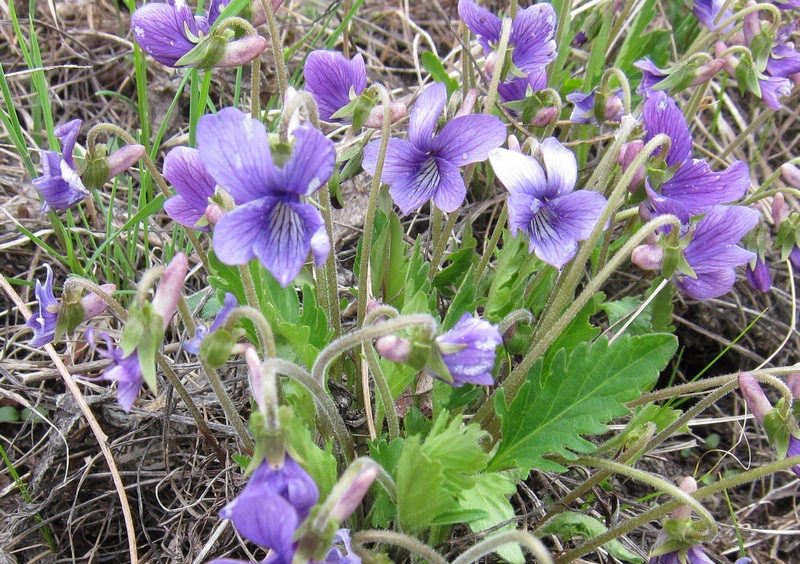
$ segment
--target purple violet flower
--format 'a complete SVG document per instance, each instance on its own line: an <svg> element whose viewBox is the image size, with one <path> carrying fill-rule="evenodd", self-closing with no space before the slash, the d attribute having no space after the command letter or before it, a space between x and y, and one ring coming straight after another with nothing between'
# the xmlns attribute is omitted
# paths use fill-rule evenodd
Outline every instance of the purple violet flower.
<svg viewBox="0 0 800 564"><path fill-rule="evenodd" d="M86 329L86 338L89 345L99 356L109 359L112 363L99 378L93 380L118 382L117 399L120 407L128 414L143 384L144 380L136 350L126 356L121 348L114 346L108 334L103 332L98 335L107 343L105 350L98 349L95 343L94 331L91 327Z"/></svg>
<svg viewBox="0 0 800 564"><path fill-rule="evenodd" d="M196 16L185 0L168 0L165 2L151 2L136 10L131 17L131 29L137 42L145 52L164 65L176 67L179 60L195 48L207 34L220 15L227 2L226 0L211 0L206 14ZM213 66L241 66L251 61L265 50L267 46L266 39L257 35L246 35L240 39L227 44L222 58Z"/></svg>
<svg viewBox="0 0 800 564"><path fill-rule="evenodd" d="M489 158L496 175L510 193L508 204L510 229L514 237L521 230L529 235L529 252L559 270L576 254L578 241L586 239L594 228L606 203L605 198L599 193L585 190L573 191L577 180L577 162L573 153L562 145L554 138L548 138L542 143L541 148L545 169L532 157L504 149L496 149L490 152Z"/></svg>
<svg viewBox="0 0 800 564"><path fill-rule="evenodd" d="M526 76L543 68L555 59L557 46L554 40L558 16L550 3L540 3L518 11L511 27L508 46L514 66ZM502 20L485 8L478 5L472 0L458 0L458 14L467 26L476 36L487 55L499 41L502 25Z"/></svg>
<svg viewBox="0 0 800 564"><path fill-rule="evenodd" d="M436 377L456 387L469 383L479 385L491 385L495 382L492 373L496 356L495 348L502 343L502 338L497 325L475 317L468 313L464 313L457 323L449 330L436 338L436 344L442 359L452 378L452 382L444 375L437 374L430 365L426 368Z"/></svg>
<svg viewBox="0 0 800 564"><path fill-rule="evenodd" d="M163 172L165 177L175 188L178 194L165 201L164 208L167 214L174 220L184 226L202 231L210 231L210 227L206 225L197 225L204 216L210 199L214 195L216 183L203 164L198 149L186 147L176 147L169 152L165 158Z"/></svg>
<svg viewBox="0 0 800 564"><path fill-rule="evenodd" d="M748 281L753 288L763 293L769 292L771 288L771 274L768 266L765 261L758 257L756 257L754 267L752 262L747 265L746 274Z"/></svg>
<svg viewBox="0 0 800 564"><path fill-rule="evenodd" d="M287 287L300 271L310 251L318 265L324 262L331 247L322 216L316 207L302 202L302 197L311 195L326 183L332 172L336 156L333 143L318 131L307 125L294 129L294 146L288 159L280 167L274 163L266 129L260 121L249 117L236 108L225 108L215 115L206 115L200 119L197 130L199 156L213 179L232 196L237 205L235 209L223 215L216 224L213 236L213 247L220 260L225 264L242 265L257 257L283 287Z"/></svg>
<svg viewBox="0 0 800 564"><path fill-rule="evenodd" d="M692 137L683 115L673 100L662 91L652 91L644 103L643 118L645 129L645 143L660 133L667 135L671 141L670 148L665 157L666 165L675 171L661 186L660 195L651 188L650 179L646 181L647 192L651 203L657 213L670 213L676 215L683 223L688 223L690 217L705 212L713 205L738 201L750 186L748 165L738 160L723 172L712 172L706 160L692 159Z"/></svg>
<svg viewBox="0 0 800 564"><path fill-rule="evenodd" d="M325 50L314 50L308 56L303 70L306 82L306 89L314 98L318 107L320 119L330 122L340 122L344 120L331 117L351 102L351 92L356 97L361 95L366 87L366 69L362 55L357 53L349 62L339 51Z"/></svg>
<svg viewBox="0 0 800 564"><path fill-rule="evenodd" d="M697 224L691 240L683 252L686 262L693 271L696 277L686 273L677 273L676 285L682 290L696 299L703 300L720 296L731 290L736 280L735 267L749 262L754 258L755 254L737 245L744 235L756 226L759 220L759 213L749 208L740 206L713 206Z"/></svg>
<svg viewBox="0 0 800 564"><path fill-rule="evenodd" d="M51 267L45 263L46 277L44 285L38 280L36 280L34 293L35 293L38 309L38 313L33 310L31 316L26 323L26 327L30 328L34 334L29 343L30 346L39 347L52 342L55 336L56 324L58 313L59 303L53 293L53 273Z"/></svg>
<svg viewBox="0 0 800 564"><path fill-rule="evenodd" d="M220 511L221 518L232 520L239 534L258 545L271 548L274 554L266 560L271 564L291 564L297 547L294 536L297 529L309 515L311 508L316 505L319 495L317 486L305 470L287 454L283 466L275 471L265 460L257 467L243 491Z"/></svg>
<svg viewBox="0 0 800 564"><path fill-rule="evenodd" d="M692 11L699 21L705 25L710 31L716 31L718 27L714 22L725 4L725 0L695 0ZM722 23L733 16L733 12L729 9L724 12L718 23ZM726 32L732 30L733 24L730 24L721 31Z"/></svg>
<svg viewBox="0 0 800 564"><path fill-rule="evenodd" d="M505 103L523 100L532 94L545 89L547 86L547 77L544 68L540 70L531 72L527 77L501 81L498 85L498 93L501 99Z"/></svg>
<svg viewBox="0 0 800 564"><path fill-rule="evenodd" d="M390 186L389 194L404 214L409 214L431 199L438 208L449 213L455 211L466 197L466 187L458 167L486 160L489 151L501 145L506 138L506 128L498 118L488 115L464 115L454 118L444 125L438 134L434 133L438 118L444 109L447 99L446 86L439 83L426 88L417 101L411 113L409 127L409 141L390 138L381 180ZM374 175L381 140L375 140L364 148L363 169Z"/></svg>
<svg viewBox="0 0 800 564"><path fill-rule="evenodd" d="M62 141L62 154L52 151L43 151L42 158L43 175L31 181L44 198L42 213L47 213L53 210L62 211L72 207L89 196L89 192L84 185L72 156L74 148L81 125L81 120L75 119L55 128L54 135Z"/></svg>
<svg viewBox="0 0 800 564"><path fill-rule="evenodd" d="M696 544L684 550L677 550L666 553L662 555L651 557L648 564L714 564L714 561L707 556L701 547Z"/></svg>
<svg viewBox="0 0 800 564"><path fill-rule="evenodd" d="M576 105L570 117L570 121L582 124L597 123L594 110L597 87L589 93L575 92L567 95L566 99ZM604 119L608 121L618 121L622 115L624 110L623 101L624 95L621 89L616 89L606 101L604 115Z"/></svg>
<svg viewBox="0 0 800 564"><path fill-rule="evenodd" d="M201 343L211 333L212 333L225 323L231 312L239 305L235 295L226 292L223 305L211 325L199 324L196 327L194 337L183 344L183 348L188 352L195 355L199 354Z"/></svg>

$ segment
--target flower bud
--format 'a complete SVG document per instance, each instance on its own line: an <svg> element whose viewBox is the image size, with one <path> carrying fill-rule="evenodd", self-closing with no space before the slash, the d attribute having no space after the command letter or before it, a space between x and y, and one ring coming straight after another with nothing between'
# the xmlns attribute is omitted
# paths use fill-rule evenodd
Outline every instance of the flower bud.
<svg viewBox="0 0 800 564"><path fill-rule="evenodd" d="M800 168L791 163L786 163L781 166L781 175L786 183L790 185L791 187L800 189Z"/></svg>
<svg viewBox="0 0 800 564"><path fill-rule="evenodd" d="M107 303L100 297L93 293L90 293L81 299L81 304L84 310L84 316L83 321L87 321L103 313L107 307ZM106 293L111 295L116 289L116 284L104 284L99 287Z"/></svg>
<svg viewBox="0 0 800 564"><path fill-rule="evenodd" d="M143 145L135 144L133 145L127 145L112 153L107 159L108 172L107 181L126 171L138 161L140 160L145 153L145 148Z"/></svg>
<svg viewBox="0 0 800 564"><path fill-rule="evenodd" d="M771 274L768 265L760 257L756 257L754 266L748 263L746 270L746 274L748 281L753 288L763 293L769 292L771 288Z"/></svg>
<svg viewBox="0 0 800 564"><path fill-rule="evenodd" d="M612 94L605 99L604 119L608 121L613 121L619 118L624 109L623 101L616 95Z"/></svg>
<svg viewBox="0 0 800 564"><path fill-rule="evenodd" d="M786 376L785 383L789 388L796 402L800 397L800 373L791 373Z"/></svg>
<svg viewBox="0 0 800 564"><path fill-rule="evenodd" d="M249 63L262 54L266 49L268 45L267 39L259 35L247 35L235 41L227 42L223 56L215 66L220 67L239 67Z"/></svg>
<svg viewBox="0 0 800 564"><path fill-rule="evenodd" d="M215 203L209 203L205 210L204 217L209 225L216 225L216 224L222 216L224 212L221 206Z"/></svg>
<svg viewBox="0 0 800 564"><path fill-rule="evenodd" d="M179 252L173 257L160 280L152 303L153 311L163 318L164 329L166 330L172 317L176 311L178 302L181 296L188 270L188 260L185 253Z"/></svg>
<svg viewBox="0 0 800 564"><path fill-rule="evenodd" d="M662 266L664 255L664 250L661 246L645 244L637 246L633 251L631 255L631 261L641 269L651 271L660 270Z"/></svg>
<svg viewBox="0 0 800 564"><path fill-rule="evenodd" d="M378 338L375 343L375 347L377 351L382 357L395 362L407 362L411 351L411 343L409 340L400 338L394 335L387 335Z"/></svg>
<svg viewBox="0 0 800 564"><path fill-rule="evenodd" d="M459 117L465 115L469 115L473 113L477 99L478 93L477 89L472 88L468 90L457 113L456 113L454 117Z"/></svg>
<svg viewBox="0 0 800 564"><path fill-rule="evenodd" d="M553 123L558 117L558 110L554 107L546 107L538 110L531 123L534 127L546 127Z"/></svg>
<svg viewBox="0 0 800 564"><path fill-rule="evenodd" d="M741 373L738 378L739 387L749 409L759 423L763 424L766 416L775 409L774 408L764 393L759 383L752 375L745 373Z"/></svg>
<svg viewBox="0 0 800 564"><path fill-rule="evenodd" d="M637 156L642 150L644 146L644 140L636 140L623 144L617 157L617 161L624 171L628 170ZM645 175L645 169L642 164L635 172L628 187L632 193L641 185Z"/></svg>
<svg viewBox="0 0 800 564"><path fill-rule="evenodd" d="M773 199L771 212L773 221L776 226L780 226L782 222L788 218L790 214L789 208L786 202L784 194L780 192L778 192Z"/></svg>
<svg viewBox="0 0 800 564"><path fill-rule="evenodd" d="M383 127L384 117L383 105L377 105L371 109L367 118L363 123L364 127L376 129L379 129ZM407 115L407 107L403 102L397 101L393 101L390 106L390 116L391 124L395 123Z"/></svg>
<svg viewBox="0 0 800 564"><path fill-rule="evenodd" d="M359 506L378 474L377 467L372 464L360 469L357 473L352 474L348 471L335 486L328 499L333 504L327 517L340 523L344 522Z"/></svg>

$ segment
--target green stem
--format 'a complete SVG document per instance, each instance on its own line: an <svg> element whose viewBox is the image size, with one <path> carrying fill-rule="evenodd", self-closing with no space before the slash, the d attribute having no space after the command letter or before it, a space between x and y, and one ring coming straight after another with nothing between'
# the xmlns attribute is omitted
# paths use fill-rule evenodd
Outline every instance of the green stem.
<svg viewBox="0 0 800 564"><path fill-rule="evenodd" d="M279 100L284 100L288 84L288 80L285 62L281 45L276 18L270 0L261 0L267 19L270 36L271 45L276 66L276 74L279 92Z"/></svg>
<svg viewBox="0 0 800 564"><path fill-rule="evenodd" d="M202 369L215 393L226 416L236 431L245 450L251 453L253 452L254 444L246 425L243 422L238 410L227 392L223 383L216 370L212 367L200 356L200 362Z"/></svg>
<svg viewBox="0 0 800 564"><path fill-rule="evenodd" d="M394 439L400 437L399 426L399 422L393 398L386 378L380 366L376 352L371 344L365 344L364 348L367 360L370 367L380 400L384 407L386 414L390 439ZM376 429L382 429L382 422L376 420L375 425Z"/></svg>
<svg viewBox="0 0 800 564"><path fill-rule="evenodd" d="M503 18L499 42L496 49L498 65L492 77L484 108L484 114L491 114L496 102L498 94L498 88L502 72L501 69L506 56L511 29L512 20L509 17Z"/></svg>
<svg viewBox="0 0 800 564"><path fill-rule="evenodd" d="M233 327L237 320L245 318L253 322L259 335L259 341L265 356L268 358L273 358L277 357L277 351L275 342L274 333L269 323L261 312L257 309L250 306L237 306L230 314L225 323L225 328L230 331Z"/></svg>
<svg viewBox="0 0 800 564"><path fill-rule="evenodd" d="M367 543L381 543L388 544L400 547L411 553L419 556L431 564L447 564L445 559L431 548L418 540L402 533L382 530L369 530L356 533L352 536L352 541L354 552L369 562L370 554L363 550L363 545Z"/></svg>
<svg viewBox="0 0 800 564"><path fill-rule="evenodd" d="M480 282L482 275L489 263L501 236L505 228L505 224L508 216L507 204L504 201L500 215L495 223L491 237L484 251L476 271L474 280L476 284Z"/></svg>
<svg viewBox="0 0 800 564"><path fill-rule="evenodd" d="M362 236L362 245L359 269L357 312L357 325L361 326L365 317L367 302L370 294L368 281L369 277L369 266L375 217L381 186L381 178L390 136L391 116L390 108L391 102L386 88L379 84L373 84L371 88L378 94L383 105L384 116L379 149L376 161L375 173L373 177L367 209L364 222L364 232Z"/></svg>
<svg viewBox="0 0 800 564"><path fill-rule="evenodd" d="M248 263L244 265L239 265L238 268L242 282L247 304L251 307L259 311L261 310L259 301L251 271Z"/></svg>
<svg viewBox="0 0 800 564"><path fill-rule="evenodd" d="M70 277L65 281L64 288L64 293L66 293L67 289L72 286L83 288L97 296L104 301L115 317L121 321L127 320L127 312L116 300L112 295L104 291L102 287L86 279L75 277Z"/></svg>
<svg viewBox="0 0 800 564"><path fill-rule="evenodd" d="M548 550L540 539L527 532L519 530L512 531L504 531L482 541L459 556L457 559L453 560L452 564L467 564L478 561L483 557L497 551L502 547L509 544L519 545L525 547L536 559L539 564L552 564L553 560Z"/></svg>

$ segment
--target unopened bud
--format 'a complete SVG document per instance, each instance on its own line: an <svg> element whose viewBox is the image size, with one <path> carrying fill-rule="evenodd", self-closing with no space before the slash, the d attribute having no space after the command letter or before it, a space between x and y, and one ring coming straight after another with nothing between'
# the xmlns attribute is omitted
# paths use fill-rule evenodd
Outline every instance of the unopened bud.
<svg viewBox="0 0 800 564"><path fill-rule="evenodd" d="M790 215L790 211L785 199L784 193L778 192L773 198L771 212L773 221L776 226L780 226L782 222L786 220Z"/></svg>
<svg viewBox="0 0 800 564"><path fill-rule="evenodd" d="M719 59L728 48L726 44L722 42L715 42L714 49L715 55L718 59L723 61L722 67L731 76L735 75L735 70L738 64L738 61L732 53L728 53L721 59Z"/></svg>
<svg viewBox="0 0 800 564"><path fill-rule="evenodd" d="M101 298L94 293L90 293L81 299L81 305L84 310L84 315L83 322L102 314L106 309L108 304ZM99 287L107 294L112 294L116 289L116 285L112 284L104 284Z"/></svg>
<svg viewBox="0 0 800 564"><path fill-rule="evenodd" d="M749 409L759 423L764 423L764 419L774 408L764 393L758 381L752 375L745 373L741 373L738 378L739 387Z"/></svg>
<svg viewBox="0 0 800 564"><path fill-rule="evenodd" d="M378 471L374 465L370 465L365 468L361 469L354 475L349 475L351 472L346 472L342 479L334 488L330 496L334 501L329 514L329 518L339 523L344 522L358 507L374 481L377 477Z"/></svg>
<svg viewBox="0 0 800 564"><path fill-rule="evenodd" d="M714 59L698 67L696 76L691 86L696 86L706 82L712 78L727 65L727 61L723 59Z"/></svg>
<svg viewBox="0 0 800 564"><path fill-rule="evenodd" d="M459 117L465 115L469 115L474 113L475 105L477 100L478 94L478 90L473 88L468 90L457 113L456 113L454 117Z"/></svg>
<svg viewBox="0 0 800 564"><path fill-rule="evenodd" d="M247 35L237 40L228 42L225 48L225 52L223 56L215 66L220 67L239 67L249 63L262 54L266 49L268 45L267 39L259 35Z"/></svg>
<svg viewBox="0 0 800 564"><path fill-rule="evenodd" d="M627 171L633 163L635 159L642 150L644 146L644 140L636 140L623 144L617 157L617 162L622 167L623 171ZM645 175L645 169L642 164L635 172L628 187L632 193L641 185Z"/></svg>
<svg viewBox="0 0 800 564"><path fill-rule="evenodd" d="M127 145L112 153L107 159L108 170L107 179L109 180L128 170L132 166L144 156L146 148L143 145L135 144L133 145Z"/></svg>
<svg viewBox="0 0 800 564"><path fill-rule="evenodd" d="M509 150L520 153L521 151L521 147L519 141L515 135L509 135L507 142Z"/></svg>
<svg viewBox="0 0 800 564"><path fill-rule="evenodd" d="M697 491L697 482L692 477L688 476L683 478L679 486L682 491L688 494L691 494ZM671 514L671 518L675 520L682 520L689 519L691 516L692 510L690 506L684 505L674 510Z"/></svg>
<svg viewBox="0 0 800 564"><path fill-rule="evenodd" d="M172 258L160 280L152 303L153 311L159 315L163 320L165 331L168 326L170 321L176 310L178 302L181 296L188 270L188 260L185 253L179 252Z"/></svg>
<svg viewBox="0 0 800 564"><path fill-rule="evenodd" d="M537 111L531 123L535 127L546 127L553 123L558 117L558 110L554 107L545 107L547 108L542 108Z"/></svg>
<svg viewBox="0 0 800 564"><path fill-rule="evenodd" d="M209 225L216 225L216 224L222 216L224 212L221 206L215 203L209 203L206 208L204 216Z"/></svg>
<svg viewBox="0 0 800 564"><path fill-rule="evenodd" d="M800 397L800 373L791 373L786 376L785 383L789 388L796 402Z"/></svg>
<svg viewBox="0 0 800 564"><path fill-rule="evenodd" d="M375 129L379 129L383 127L384 117L383 105L377 105L370 110L369 115L363 124L366 127ZM390 116L391 124L395 123L404 117L407 113L406 105L402 102L398 101L393 101L390 106Z"/></svg>
<svg viewBox="0 0 800 564"><path fill-rule="evenodd" d="M616 95L612 93L605 101L604 118L608 121L614 121L620 116L624 109L623 101Z"/></svg>
<svg viewBox="0 0 800 564"><path fill-rule="evenodd" d="M631 261L641 269L651 271L660 270L662 266L664 255L664 250L661 246L655 245L640 245L635 248L631 255Z"/></svg>
<svg viewBox="0 0 800 564"><path fill-rule="evenodd" d="M382 357L395 362L407 362L411 351L411 344L409 340L400 338L394 335L387 335L378 338L375 343L375 347L377 351Z"/></svg>
<svg viewBox="0 0 800 564"><path fill-rule="evenodd" d="M800 189L800 168L791 163L786 163L781 166L781 175L786 183L790 185L791 187Z"/></svg>

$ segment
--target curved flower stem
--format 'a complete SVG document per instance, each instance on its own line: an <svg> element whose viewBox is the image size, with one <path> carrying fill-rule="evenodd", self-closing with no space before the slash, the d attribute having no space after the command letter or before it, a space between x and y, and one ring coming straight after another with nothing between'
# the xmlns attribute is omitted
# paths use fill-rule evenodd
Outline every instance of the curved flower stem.
<svg viewBox="0 0 800 564"><path fill-rule="evenodd" d="M682 499L673 499L624 522L563 555L556 560L556 564L564 564L575 561L582 556L610 541L622 536L644 525L649 522L660 518L685 504ZM704 487L689 495L696 500L701 500L705 498L746 483L752 482L775 472L800 464L800 454L783 460L774 462L721 480L709 486Z"/></svg>
<svg viewBox="0 0 800 564"><path fill-rule="evenodd" d="M320 416L320 423L325 439L334 438L341 449L347 463L353 460L355 449L351 436L346 427L344 422L331 397L320 382L316 380L303 368L291 362L277 358L272 358L267 360L274 368L277 373L297 381L310 391L315 400Z"/></svg>
<svg viewBox="0 0 800 564"><path fill-rule="evenodd" d="M686 118L687 124L691 123L698 111L698 110L710 82L706 81L696 87L684 109L684 117Z"/></svg>
<svg viewBox="0 0 800 564"><path fill-rule="evenodd" d="M560 117L563 107L563 101L558 91L552 88L548 88L540 92L541 94L545 94L549 96L551 102L556 110L556 115ZM541 138L542 139L552 136L553 133L558 124L558 120L557 117L555 118L545 128Z"/></svg>
<svg viewBox="0 0 800 564"><path fill-rule="evenodd" d="M384 118L382 126L379 150L376 161L375 173L371 187L367 210L365 216L359 269L357 312L357 326L363 326L370 291L368 282L369 276L369 266L376 209L381 187L381 178L390 137L391 117L391 103L388 92L382 84L373 84L370 88L378 94L383 105Z"/></svg>
<svg viewBox="0 0 800 564"><path fill-rule="evenodd" d="M270 35L270 40L276 67L276 75L278 84L280 101L284 101L288 82L287 73L275 14L270 0L261 0L266 16Z"/></svg>
<svg viewBox="0 0 800 564"><path fill-rule="evenodd" d="M231 330L237 320L244 318L252 321L255 326L259 336L259 340L265 357L270 358L275 358L277 353L273 330L271 326L264 316L259 310L249 306L238 306L232 310L224 325L227 330Z"/></svg>
<svg viewBox="0 0 800 564"><path fill-rule="evenodd" d="M779 392L784 400L782 415L786 418L788 418L790 414L794 400L794 396L788 386L781 380L769 374L756 374L752 376L758 381L774 388Z"/></svg>
<svg viewBox="0 0 800 564"><path fill-rule="evenodd" d="M242 282L244 292L247 303L249 306L259 311L261 310L259 301L249 264L239 265L238 268Z"/></svg>
<svg viewBox="0 0 800 564"><path fill-rule="evenodd" d="M501 322L499 326L499 330L502 336L513 324L521 322L527 325L530 325L534 323L534 316L529 310L523 309L518 309L509 313Z"/></svg>
<svg viewBox="0 0 800 564"><path fill-rule="evenodd" d="M362 549L365 543L382 543L389 544L400 547L411 553L419 556L424 560L431 564L447 564L446 560L434 550L420 541L405 534L391 531L379 530L368 530L355 533L352 537L352 542L354 550L357 554L368 561L369 553Z"/></svg>
<svg viewBox="0 0 800 564"><path fill-rule="evenodd" d="M592 473L588 478L578 485L570 490L565 496L559 499L536 525L534 530L537 530L544 526L550 519L566 510L575 501L613 474L613 470L609 469L603 469L598 472ZM652 437L655 432L656 428L654 423L648 422L644 433L634 444L624 450L616 461L621 464L625 464L635 457L644 452L648 442ZM598 455L601 451L602 447L596 451Z"/></svg>
<svg viewBox="0 0 800 564"><path fill-rule="evenodd" d="M542 541L531 534L520 530L502 532L484 540L462 554L456 559L452 561L452 564L467 564L478 561L481 558L495 552L502 547L509 544L519 545L525 547L536 559L541 564L553 564L552 558Z"/></svg>
<svg viewBox="0 0 800 564"><path fill-rule="evenodd" d="M534 336L533 345L520 363L512 371L502 386L508 402L512 401L519 389L525 381L530 368L547 350L552 343L598 290L604 282L630 255L634 248L642 242L649 234L666 225L671 225L677 230L680 226L680 222L675 216L663 215L647 223L636 233L627 242L611 259L595 278L588 282L582 293L575 299L567 310L544 332L538 333L540 337ZM493 436L495 443L499 436L499 430L491 396L475 414L473 421L478 423ZM539 327L543 324L540 320Z"/></svg>
<svg viewBox="0 0 800 564"><path fill-rule="evenodd" d="M259 119L260 109L261 83L260 79L261 59L258 55L251 63L251 90L250 113L251 118L255 119Z"/></svg>
<svg viewBox="0 0 800 564"><path fill-rule="evenodd" d="M116 300L112 295L104 291L102 287L86 279L75 277L68 277L63 286L65 292L72 286L83 288L99 297L108 307L116 318L123 322L127 319L127 312Z"/></svg>
<svg viewBox="0 0 800 564"><path fill-rule="evenodd" d="M95 125L87 135L87 147L93 147L96 142L96 136L101 133L108 135L115 135L129 145L137 144L136 140L128 133L117 126L106 123ZM162 193L167 199L172 196L164 178L148 154L144 152L141 159ZM185 232L207 272L211 272L207 256L193 230L187 228Z"/></svg>
<svg viewBox="0 0 800 564"><path fill-rule="evenodd" d="M149 291L161 277L165 271L165 266L156 266L150 268L144 272L137 286L135 302L139 308L143 307L149 300Z"/></svg>
<svg viewBox="0 0 800 564"><path fill-rule="evenodd" d="M249 432L236 407L226 390L224 385L216 370L212 367L200 356L200 363L203 370L209 381L214 392L217 397L226 416L236 431L245 450L250 453L253 453L254 444Z"/></svg>
<svg viewBox="0 0 800 564"><path fill-rule="evenodd" d="M388 427L390 439L394 439L400 437L399 426L399 422L393 398L386 378L379 364L376 352L372 344L364 343L364 351L376 385L378 390L378 394L385 411L388 422ZM378 430L383 428L381 422L376 421L375 426Z"/></svg>
<svg viewBox="0 0 800 564"><path fill-rule="evenodd" d="M282 142L287 142L289 137L289 132L288 130L291 120L293 114L303 108L306 110L308 119L315 128L320 129L320 124L318 110L316 102L311 94L302 90L298 90L289 100L285 101L284 106L281 112L281 121L279 129L279 136Z"/></svg>
<svg viewBox="0 0 800 564"><path fill-rule="evenodd" d="M502 67L503 62L505 59L511 30L512 20L506 16L502 21L500 37L496 51L499 64L498 67ZM484 107L484 114L491 114L496 102L498 94L498 88L501 76L501 68L497 68L493 73Z"/></svg>
<svg viewBox="0 0 800 564"><path fill-rule="evenodd" d="M756 202L779 193L790 194L800 199L800 190L788 187L786 188L782 188L764 191L765 192L758 191L754 194L738 205L744 206L748 206ZM774 175L775 179L771 176L768 182L773 182L780 174L780 170Z"/></svg>
<svg viewBox="0 0 800 564"><path fill-rule="evenodd" d="M391 306L385 304L381 304L376 307L366 315L364 322L365 325L371 325L383 317L395 318L400 315L397 309Z"/></svg>
<svg viewBox="0 0 800 564"><path fill-rule="evenodd" d="M772 37L776 34L781 22L781 11L775 5L766 3L760 3L751 6L747 6L737 11L728 19L717 25L717 29L721 30L735 23L739 20L743 20L746 15L763 10L771 12L773 17L771 24L772 27L771 32ZM725 14L723 9L717 19L721 19L721 14Z"/></svg>
<svg viewBox="0 0 800 564"><path fill-rule="evenodd" d="M601 83L601 89L604 91L608 91L611 77L615 77L620 84L623 92L623 99L624 115L631 115L631 94L629 81L623 72L619 68L613 67L604 72Z"/></svg>
<svg viewBox="0 0 800 564"><path fill-rule="evenodd" d="M166 377L168 382L172 385L186 405L196 424L198 430L208 444L213 450L218 461L224 465L226 460L225 452L221 447L212 432L208 427L202 414L194 402L191 396L184 386L167 361L166 357L159 353L156 356L156 361Z"/></svg>
<svg viewBox="0 0 800 564"><path fill-rule="evenodd" d="M325 382L325 372L329 364L339 355L345 351L360 344L405 328L420 326L428 330L431 335L435 332L436 322L430 315L421 314L401 316L373 325L365 326L350 333L343 335L332 342L320 352L312 368L311 375L317 382L324 386Z"/></svg>
<svg viewBox="0 0 800 564"><path fill-rule="evenodd" d="M501 212L496 222L490 239L483 252L482 256L475 273L475 283L479 283L484 272L490 261L495 249L504 230L508 214L507 203L504 201Z"/></svg>

